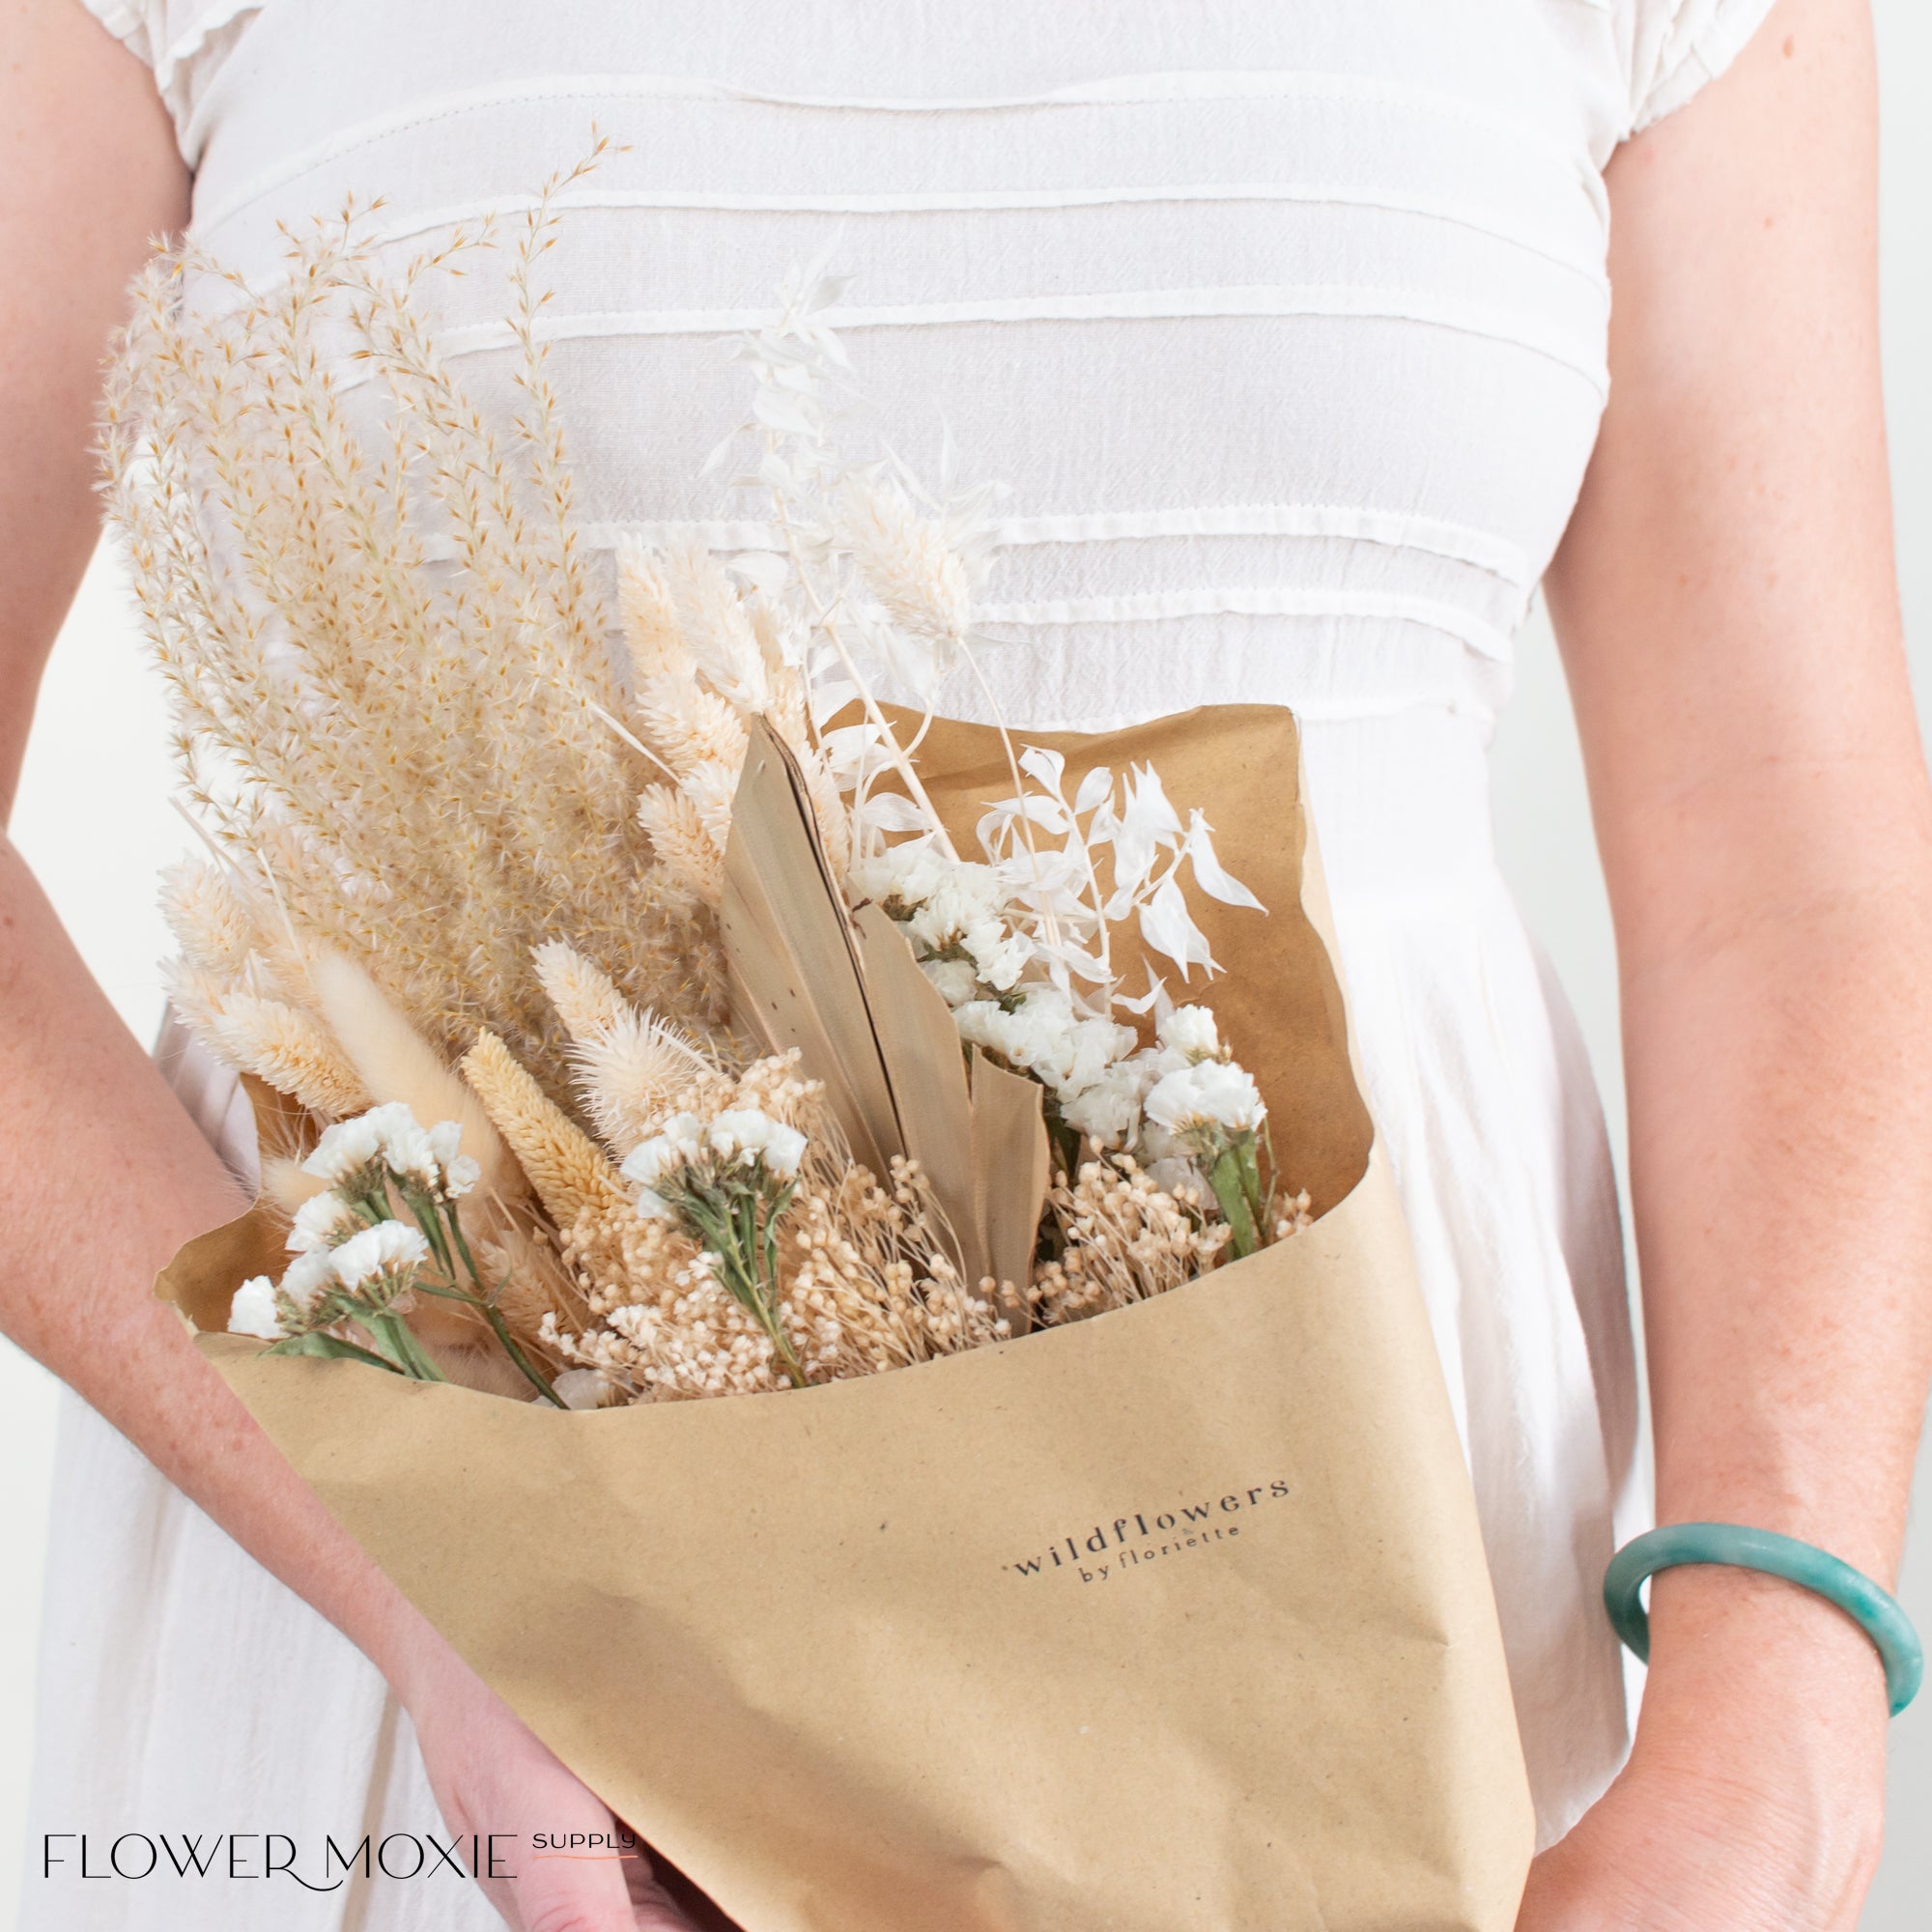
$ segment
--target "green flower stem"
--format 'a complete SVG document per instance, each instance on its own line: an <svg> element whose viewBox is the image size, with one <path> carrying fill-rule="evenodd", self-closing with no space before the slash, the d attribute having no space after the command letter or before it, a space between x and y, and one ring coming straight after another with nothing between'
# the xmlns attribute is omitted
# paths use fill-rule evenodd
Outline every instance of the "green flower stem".
<svg viewBox="0 0 1932 1932"><path fill-rule="evenodd" d="M394 1361L403 1374L419 1380L444 1382L448 1379L423 1349L401 1316L387 1312L381 1314L366 1314L358 1318L384 1354Z"/></svg>
<svg viewBox="0 0 1932 1932"><path fill-rule="evenodd" d="M777 1224L795 1191L789 1184L767 1203L761 1224L759 1209L763 1198L761 1189L687 1185L670 1196L703 1244L719 1257L726 1290L760 1322L794 1388L809 1384L776 1312Z"/></svg>
<svg viewBox="0 0 1932 1932"><path fill-rule="evenodd" d="M1261 1243L1257 1223L1261 1212L1260 1184L1252 1135L1243 1135L1224 1145L1215 1155L1208 1171L1208 1179L1232 1234L1231 1245L1237 1260L1257 1253Z"/></svg>
<svg viewBox="0 0 1932 1932"><path fill-rule="evenodd" d="M372 1317L366 1309L356 1307L337 1312L338 1321L353 1321L368 1337L379 1359L393 1372L407 1377L412 1372L396 1349L388 1329ZM308 1335L319 1338L327 1332L322 1329L312 1329Z"/></svg>
<svg viewBox="0 0 1932 1932"><path fill-rule="evenodd" d="M545 1400L559 1407L565 1406L553 1385L514 1338L493 1301L458 1289L437 1289L418 1283L417 1290L469 1306L482 1315L512 1363Z"/></svg>
<svg viewBox="0 0 1932 1932"><path fill-rule="evenodd" d="M404 1190L404 1198L450 1285L444 1289L434 1289L418 1282L418 1289L468 1305L482 1315L513 1365L547 1402L559 1408L564 1406L554 1386L515 1340L496 1305L496 1295L486 1292L479 1269L461 1226L459 1212L453 1201L439 1204L434 1197L417 1189ZM472 1285L469 1293L456 1286L458 1254Z"/></svg>
<svg viewBox="0 0 1932 1932"><path fill-rule="evenodd" d="M507 1326L494 1305L484 1302L482 1312L513 1363L543 1398L553 1406L562 1409L565 1406L550 1379L513 1338Z"/></svg>
<svg viewBox="0 0 1932 1932"><path fill-rule="evenodd" d="M335 1336L320 1331L310 1331L274 1344L263 1352L269 1354L355 1360L392 1373L403 1373L395 1363L384 1356Z"/></svg>
<svg viewBox="0 0 1932 1932"><path fill-rule="evenodd" d="M484 1290L481 1274L463 1231L457 1207L452 1200L445 1208L450 1236L469 1275L473 1288L478 1296L494 1304L495 1296Z"/></svg>

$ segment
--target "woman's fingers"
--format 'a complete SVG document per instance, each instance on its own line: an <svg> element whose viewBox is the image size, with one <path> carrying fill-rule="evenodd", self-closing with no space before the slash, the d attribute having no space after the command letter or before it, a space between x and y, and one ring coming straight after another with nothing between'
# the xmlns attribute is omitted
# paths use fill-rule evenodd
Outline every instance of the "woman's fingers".
<svg viewBox="0 0 1932 1932"><path fill-rule="evenodd" d="M690 1927L693 1932L740 1932L740 1928L680 1870L654 1851L650 1857L654 1875L648 1881L651 1891L679 1915L667 1920L640 1919L639 1924Z"/></svg>
<svg viewBox="0 0 1932 1932"><path fill-rule="evenodd" d="M490 1889L492 1897L515 1932L696 1932L690 1921L656 1882L641 1850L633 1856L558 1857L532 1861L513 1885Z"/></svg>
<svg viewBox="0 0 1932 1932"><path fill-rule="evenodd" d="M641 1859L625 1866L637 1932L708 1932L684 1912L648 1861Z"/></svg>
<svg viewBox="0 0 1932 1932"><path fill-rule="evenodd" d="M429 1779L447 1825L460 1835L487 1834L518 1849L513 1870L478 1873L480 1887L513 1932L712 1932L711 1926L687 1915L655 1875L643 1846L425 1623L414 1628L400 1676Z"/></svg>

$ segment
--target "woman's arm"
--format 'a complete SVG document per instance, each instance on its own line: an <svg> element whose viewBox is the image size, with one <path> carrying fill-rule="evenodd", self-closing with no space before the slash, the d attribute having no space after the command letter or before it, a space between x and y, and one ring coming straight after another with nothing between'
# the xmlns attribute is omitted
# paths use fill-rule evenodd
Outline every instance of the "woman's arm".
<svg viewBox="0 0 1932 1932"><path fill-rule="evenodd" d="M88 974L14 848L0 838L0 1173L7 1177L7 1211L0 1218L0 1327L79 1391L260 1560L345 1631L390 1676L412 1710L438 1796L454 1829L513 1834L558 1829L609 1830L609 1814L463 1665L340 1528L195 1350L150 1285L180 1242L240 1211L234 1183ZM72 0L0 0L0 556L6 559L6 596L0 599L0 823L13 794L43 664L99 533L91 443L102 355L151 236L180 227L187 214L188 180L150 75ZM659 1904L630 1903L617 1866L548 1861L492 1895L513 1924L557 1932L612 1932L685 1924ZM259 1696L302 1695L302 1686L262 1681ZM112 773L79 773L74 783L113 783Z"/></svg>
<svg viewBox="0 0 1932 1932"><path fill-rule="evenodd" d="M1782 0L1731 73L1612 160L1612 397L1580 503L1548 584L1577 705L1619 945L1634 1203L1656 1428L1659 1520L1720 1520L1771 1527L1823 1546L1889 1584L1897 1562L1932 1346L1932 810L1903 655L1893 573L1876 327L1874 62L1865 0ZM1671 1571L1653 1585L1653 1662L1632 1763L1609 1797L1537 1871L1525 1928L1852 1928L1878 1851L1887 1706L1875 1650L1849 1619L1795 1587L1724 1569Z"/></svg>

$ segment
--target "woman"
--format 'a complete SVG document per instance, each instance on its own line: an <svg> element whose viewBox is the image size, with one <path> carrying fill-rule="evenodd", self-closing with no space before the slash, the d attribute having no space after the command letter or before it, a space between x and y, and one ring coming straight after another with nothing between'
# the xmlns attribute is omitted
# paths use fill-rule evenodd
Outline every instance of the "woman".
<svg viewBox="0 0 1932 1932"><path fill-rule="evenodd" d="M1659 1519L1758 1522L1828 1547L1881 1580L1893 1574L1932 1333L1921 1277L1932 1202L1918 1181L1932 1098L1932 819L1895 618L1875 343L1872 52L1859 0L1523 0L875 5L518 8L509 0L25 0L7 14L3 503L12 593L0 614L0 767L12 782L42 661L96 536L87 439L100 350L149 235L186 224L249 276L273 272L277 226L381 192L397 249L534 186L602 128L628 145L569 206L555 264L558 376L595 526L705 517L696 461L739 412L717 340L841 221L867 385L897 437L950 414L969 470L1013 484L1000 588L1016 641L991 664L1014 724L1094 727L1225 697L1288 702L1299 712L1373 1107L1392 1151L1481 1505L1545 1842L1520 1918L1524 1930L1852 1928L1878 1846L1886 1700L1873 1646L1819 1599L1736 1570L1680 1569L1655 1584L1653 1668L1628 1765L1619 1661L1594 1598L1633 1470L1634 1383L1608 1158L1575 1033L1507 903L1489 849L1482 756L1516 621L1545 580L1577 702L1621 952L1636 1218L1656 1412ZM236 1205L229 1094L176 1054L170 1082L118 1027L12 852L0 860L0 1162L13 1179L0 1250L6 1325L147 1455L156 1476L88 1416L70 1417L60 1478L38 1831L155 1829L416 1832L447 1828L518 1836L610 1828L600 1808L349 1546L146 1293L159 1264ZM483 1889L522 1932L681 1923L632 1865L551 1860ZM27 1922L57 1928L262 1924L258 1892L41 1880L37 1840ZM278 1927L488 1924L481 1894L379 1880L323 1896L278 1888ZM451 298L452 326L494 313L488 287Z"/></svg>

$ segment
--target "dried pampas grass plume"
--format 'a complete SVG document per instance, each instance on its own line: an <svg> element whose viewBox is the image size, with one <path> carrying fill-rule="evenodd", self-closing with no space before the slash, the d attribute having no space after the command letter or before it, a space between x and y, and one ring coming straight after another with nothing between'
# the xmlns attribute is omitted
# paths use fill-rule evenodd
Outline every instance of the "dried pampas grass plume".
<svg viewBox="0 0 1932 1932"><path fill-rule="evenodd" d="M545 936L565 933L626 991L702 1028L720 1019L712 923L655 861L633 802L656 770L610 725L644 676L690 670L668 634L652 646L644 612L669 609L668 590L626 594L644 660L627 674L607 646L611 602L581 543L535 278L570 171L550 183L509 264L521 411L502 428L462 387L438 345L428 289L491 242L487 226L463 225L407 263L390 257L355 205L288 238L287 273L252 288L191 242L143 275L105 393L101 438L111 511L168 694L184 799L221 863L186 868L168 883L168 909L187 968L204 976L213 996L184 1017L231 1063L212 1022L230 995L244 992L315 1012L301 955L324 949L361 962L406 1020L448 1061L487 1023L558 1093L569 1079L528 953ZM345 401L337 372L352 363L377 405L367 416Z"/></svg>

